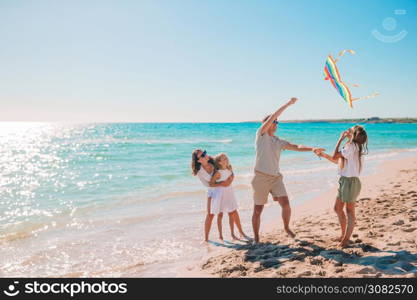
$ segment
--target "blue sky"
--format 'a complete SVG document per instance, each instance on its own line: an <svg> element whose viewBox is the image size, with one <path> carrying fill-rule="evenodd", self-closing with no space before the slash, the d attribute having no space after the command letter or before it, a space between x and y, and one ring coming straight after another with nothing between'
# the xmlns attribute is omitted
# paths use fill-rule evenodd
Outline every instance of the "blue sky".
<svg viewBox="0 0 417 300"><path fill-rule="evenodd" d="M301 99L283 115L283 119L382 117L417 117L417 0L391 1L382 0L354 1L301 0L293 1L250 1L246 0L212 1L193 0L123 1L17 1L0 0L0 100L1 106L0 121L152 122L235 122L261 119L264 115L273 111L293 95ZM336 54L342 49L353 49L358 53L354 56L346 55L338 64L345 82L361 84L360 88L352 88L353 96L364 96L376 91L380 93L378 98L354 102L354 109L349 109L329 83L323 80L323 64L328 53ZM391 38L402 31L408 32L404 38L394 43L383 42L372 34L373 29ZM404 10L406 14L395 14L398 9Z"/></svg>

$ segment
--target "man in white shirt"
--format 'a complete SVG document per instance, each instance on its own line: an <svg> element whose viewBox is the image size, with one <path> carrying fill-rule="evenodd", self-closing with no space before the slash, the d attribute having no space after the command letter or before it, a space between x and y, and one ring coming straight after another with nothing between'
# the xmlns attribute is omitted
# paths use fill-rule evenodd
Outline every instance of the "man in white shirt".
<svg viewBox="0 0 417 300"><path fill-rule="evenodd" d="M273 200L278 202L281 206L282 210L282 216L285 230L290 237L295 237L295 234L290 230L289 225L291 210L287 193L282 179L283 177L279 169L279 163L281 151L285 149L288 150L304 152L309 151L324 151L324 149L316 148L293 144L280 138L275 135L278 123L277 119L285 109L296 102L298 98L292 98L288 102L272 114L264 118L262 125L258 130L256 134L256 158L254 170L255 174L252 180L252 185L254 193L254 209L252 219L255 243L259 243L260 216L267 201L269 193L273 196Z"/></svg>

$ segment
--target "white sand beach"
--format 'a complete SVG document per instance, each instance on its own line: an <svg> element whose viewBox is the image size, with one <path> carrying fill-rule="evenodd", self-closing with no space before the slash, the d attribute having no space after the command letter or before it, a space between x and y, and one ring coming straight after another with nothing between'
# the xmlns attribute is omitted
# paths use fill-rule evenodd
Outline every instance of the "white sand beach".
<svg viewBox="0 0 417 300"><path fill-rule="evenodd" d="M261 243L257 245L244 244L244 243L212 250L216 255L204 259L196 265L184 266L181 276L188 277L417 277L417 157L413 157L382 163L377 173L362 179L362 190L356 209L356 226L353 233L352 242L347 248L338 248L335 240L339 235L339 224L333 206L336 189L331 190L299 207L293 209L292 226L297 235L294 239L290 238L283 232L278 213L276 221L261 228Z"/></svg>

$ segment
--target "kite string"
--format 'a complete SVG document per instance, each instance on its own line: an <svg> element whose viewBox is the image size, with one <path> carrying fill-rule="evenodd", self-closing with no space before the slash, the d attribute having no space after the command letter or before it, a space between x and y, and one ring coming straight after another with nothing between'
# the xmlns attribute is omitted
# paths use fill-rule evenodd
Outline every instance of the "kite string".
<svg viewBox="0 0 417 300"><path fill-rule="evenodd" d="M335 59L335 63L338 62L345 53L348 52L353 55L356 53L355 51L350 49L345 49L347 50L343 50L339 52L338 58Z"/></svg>
<svg viewBox="0 0 417 300"><path fill-rule="evenodd" d="M378 96L380 94L377 92L375 92L370 95L357 98L352 98L352 101L361 100L365 99L374 98Z"/></svg>
<svg viewBox="0 0 417 300"><path fill-rule="evenodd" d="M339 61L341 58L342 57L343 57L346 52L348 52L353 55L357 53L353 50L349 49L345 49L345 50L340 51L338 55L338 58L335 59L335 62ZM346 84L351 87L359 87L359 84L353 83L355 84L345 83Z"/></svg>

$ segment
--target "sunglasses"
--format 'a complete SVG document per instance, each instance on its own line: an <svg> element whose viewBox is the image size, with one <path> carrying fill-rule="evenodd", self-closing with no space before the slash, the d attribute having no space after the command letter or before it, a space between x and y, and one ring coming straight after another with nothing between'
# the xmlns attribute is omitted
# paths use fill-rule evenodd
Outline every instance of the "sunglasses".
<svg viewBox="0 0 417 300"><path fill-rule="evenodd" d="M205 149L200 156L201 157L197 157L198 159L203 158L207 155L207 153Z"/></svg>
<svg viewBox="0 0 417 300"><path fill-rule="evenodd" d="M279 122L275 120L274 119L273 124L277 124L278 126Z"/></svg>

